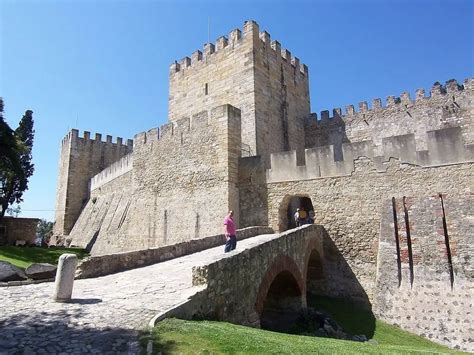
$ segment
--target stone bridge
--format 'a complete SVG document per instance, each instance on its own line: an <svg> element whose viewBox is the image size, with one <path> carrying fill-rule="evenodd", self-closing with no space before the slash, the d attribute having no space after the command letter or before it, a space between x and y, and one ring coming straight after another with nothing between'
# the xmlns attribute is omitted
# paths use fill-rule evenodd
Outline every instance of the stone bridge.
<svg viewBox="0 0 474 355"><path fill-rule="evenodd" d="M298 316L298 311L307 306L307 293L347 298L363 307L368 307L370 303L368 297L323 227L319 225L307 225L302 227L277 234L262 235L249 241L248 245L231 253L221 255L205 265L192 267L192 281L194 286L204 287L202 291L195 294L186 302L167 314L185 318L202 318L220 320L249 326L280 330L282 323L291 323L292 318Z"/></svg>
<svg viewBox="0 0 474 355"><path fill-rule="evenodd" d="M278 311L283 309L296 310L306 305L306 292L338 293L338 289L328 285L341 284L346 293L352 290L357 294L362 288L348 287L348 273L322 226L310 225L278 234L264 234L239 241L236 251L224 254L221 246L151 265L100 277L75 280L72 302L68 303L54 303L51 298L54 287L53 283L0 287L1 310L0 315L0 353L14 353L19 349L35 351L42 350L48 353L139 352L137 340L140 330L166 316L180 316L186 318L201 316L254 326L271 327L274 316L282 316ZM340 270L345 277L336 280L338 273L333 271L334 267Z"/></svg>

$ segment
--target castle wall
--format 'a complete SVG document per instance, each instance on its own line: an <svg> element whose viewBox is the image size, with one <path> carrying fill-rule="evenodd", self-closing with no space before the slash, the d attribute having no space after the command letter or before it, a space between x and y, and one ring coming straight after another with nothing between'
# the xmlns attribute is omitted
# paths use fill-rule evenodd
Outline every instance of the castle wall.
<svg viewBox="0 0 474 355"><path fill-rule="evenodd" d="M132 170L133 166L133 154L129 153L121 158L117 161L106 168L96 175L91 178L90 183L90 191L93 191L101 187L111 181L123 175Z"/></svg>
<svg viewBox="0 0 474 355"><path fill-rule="evenodd" d="M277 230L286 229L289 196L302 195L310 197L316 213L316 223L324 225L333 241L341 252L359 281L372 300L374 293L379 232L380 228L380 214L382 202L392 197L410 196L417 197L441 193L446 194L461 194L474 190L472 179L474 172L474 163L469 163L447 166L423 168L409 164L401 164L393 158L383 163L385 167L384 172L379 172L373 160L364 157L354 160L354 170L350 175L294 181L267 183L268 197L268 217L270 226ZM327 293L337 296L346 295L350 286L346 285L342 279L335 283L331 283Z"/></svg>
<svg viewBox="0 0 474 355"><path fill-rule="evenodd" d="M239 166L239 185L240 221L240 227L261 226L268 225L268 208L266 178L266 172L263 161L262 156L254 156L252 157L244 157L240 159Z"/></svg>
<svg viewBox="0 0 474 355"><path fill-rule="evenodd" d="M122 138L118 137L115 143L112 143L112 137L108 135L104 143L101 134L96 134L94 139L90 139L90 132L85 131L83 137L79 137L79 130L73 129L62 141L59 167L58 186L56 201L56 212L55 219L54 234L59 235L68 235L73 227L84 205L89 197L89 179L101 171L107 166L118 160L132 150L133 142L129 139L126 145L122 144Z"/></svg>
<svg viewBox="0 0 474 355"><path fill-rule="evenodd" d="M474 252L473 245L472 221L474 212L474 195L468 191L457 194L448 194L419 197L396 198L393 202L389 200L383 203L377 271L377 280L374 311L378 318L443 344L469 351L473 351L471 320L472 314L474 286L472 280L474 273L473 265L470 259ZM444 227L443 216L447 222Z"/></svg>
<svg viewBox="0 0 474 355"><path fill-rule="evenodd" d="M343 160L342 143L359 142L372 139L375 145L375 154L381 154L380 148L384 138L406 134L414 134L418 150L427 149L427 131L453 127L460 127L464 141L468 144L474 143L474 133L471 128L474 124L474 105L472 99L474 88L474 79L465 79L464 85L460 85L454 80L447 82L445 86L436 83L431 90L431 95L427 98L423 89L417 90L415 100L410 99L409 93L403 93L399 99L389 95L385 107L383 107L380 99L373 100L372 109L368 108L367 102L359 102L359 109L357 113L352 105L346 106L346 114L342 114L341 109L334 109L331 118L327 110L321 113L321 120L316 121L314 113L306 122L305 131L306 148L311 148L329 145L334 145L334 156L336 160Z"/></svg>
<svg viewBox="0 0 474 355"><path fill-rule="evenodd" d="M474 144L464 144L461 127L454 127L426 132L426 140L422 142L422 146L428 145L428 150L417 150L421 143L416 141L414 134L408 134L383 138L380 146L376 146L372 140L353 143L342 143L342 152L345 160L335 161L334 157L335 149L333 145L309 149L305 150L305 165L298 165L296 151L291 151L271 154L271 169L267 170L267 182L273 182L303 180L324 177L351 175L354 170L354 161L360 157L367 157L373 160L377 171L385 171L384 162L393 157L398 158L403 163L413 164L422 167L454 164L468 162L474 162ZM382 155L376 155L376 151L380 151Z"/></svg>
<svg viewBox="0 0 474 355"><path fill-rule="evenodd" d="M71 235L74 245L88 246L94 255L109 254L114 252L143 249L168 245L221 233L223 229L222 221L229 209L234 209L238 223L239 213L238 168L240 153L240 111L228 104L214 108L211 112L204 111L189 118L135 135L133 157L133 169L104 184L91 192L91 198L85 207Z"/></svg>

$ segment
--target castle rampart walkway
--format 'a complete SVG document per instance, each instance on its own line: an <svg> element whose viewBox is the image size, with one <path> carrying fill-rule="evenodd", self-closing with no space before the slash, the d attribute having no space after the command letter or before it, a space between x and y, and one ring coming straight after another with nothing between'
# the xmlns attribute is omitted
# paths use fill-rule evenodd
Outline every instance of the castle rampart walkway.
<svg viewBox="0 0 474 355"><path fill-rule="evenodd" d="M138 352L137 334L139 330L145 327L153 316L174 307L206 287L205 285L193 286L192 277L192 267L212 263L224 257L223 246L150 266L92 279L75 280L72 303L56 303L51 300L54 284L50 283L0 288L0 354L20 353L105 353ZM262 235L238 242L237 254L278 237L278 235Z"/></svg>

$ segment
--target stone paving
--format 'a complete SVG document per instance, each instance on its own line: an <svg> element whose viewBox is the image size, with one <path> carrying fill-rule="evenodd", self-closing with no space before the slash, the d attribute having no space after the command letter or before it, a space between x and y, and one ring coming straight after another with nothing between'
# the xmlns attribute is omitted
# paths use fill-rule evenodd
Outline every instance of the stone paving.
<svg viewBox="0 0 474 355"><path fill-rule="evenodd" d="M263 235L239 241L236 251L224 255L222 246L150 266L92 279L75 280L72 303L57 303L52 300L54 283L46 283L20 286L0 287L0 354L68 354L139 353L138 335L140 330L144 330L151 319L157 314L163 312L184 301L203 288L192 286L192 267L206 264L223 257L230 257L234 254L274 238L277 235Z"/></svg>

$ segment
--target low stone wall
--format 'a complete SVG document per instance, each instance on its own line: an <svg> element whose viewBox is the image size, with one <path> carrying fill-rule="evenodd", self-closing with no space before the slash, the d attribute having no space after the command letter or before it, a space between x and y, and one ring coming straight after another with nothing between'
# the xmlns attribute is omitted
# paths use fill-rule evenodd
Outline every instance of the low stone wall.
<svg viewBox="0 0 474 355"><path fill-rule="evenodd" d="M195 239L167 246L108 255L94 256L83 260L78 267L76 274L77 279L97 277L165 261L168 260L197 252L224 244L224 235L221 234L200 239ZM266 226L256 226L237 230L237 239L241 240L253 237L257 235L273 233L273 229Z"/></svg>
<svg viewBox="0 0 474 355"><path fill-rule="evenodd" d="M4 244L11 245L15 245L15 241L24 241L26 244L31 245L35 243L36 234L36 230L39 219L35 218L18 218L16 217L4 216L0 224L0 245Z"/></svg>

